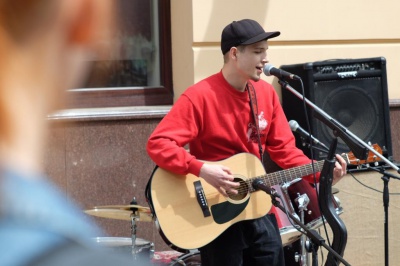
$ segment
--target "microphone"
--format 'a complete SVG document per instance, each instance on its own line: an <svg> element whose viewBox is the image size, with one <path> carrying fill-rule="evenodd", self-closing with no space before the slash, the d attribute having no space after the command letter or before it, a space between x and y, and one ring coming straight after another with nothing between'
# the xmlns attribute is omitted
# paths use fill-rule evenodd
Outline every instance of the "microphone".
<svg viewBox="0 0 400 266"><path fill-rule="evenodd" d="M280 199L280 195L276 192L277 191L269 186L265 185L263 181L259 178L256 178L252 183L253 188L257 190L261 190L272 196L279 197Z"/></svg>
<svg viewBox="0 0 400 266"><path fill-rule="evenodd" d="M270 76L272 75L280 79L285 78L286 78L294 80L300 80L302 79L298 76L285 71L274 67L274 66L270 64L266 64L263 69L264 74L268 76Z"/></svg>
<svg viewBox="0 0 400 266"><path fill-rule="evenodd" d="M293 132L297 132L301 137L309 139L316 145L320 145L329 150L327 146L321 142L301 127L300 126L297 121L293 120L290 120L289 123L290 127Z"/></svg>

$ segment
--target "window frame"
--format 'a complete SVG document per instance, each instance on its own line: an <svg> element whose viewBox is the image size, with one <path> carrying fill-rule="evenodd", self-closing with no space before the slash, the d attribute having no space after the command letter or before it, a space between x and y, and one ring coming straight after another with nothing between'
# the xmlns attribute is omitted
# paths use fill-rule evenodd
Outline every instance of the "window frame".
<svg viewBox="0 0 400 266"><path fill-rule="evenodd" d="M172 70L171 28L171 9L170 0L158 0L159 32L160 41L159 45L160 53L160 68L161 86L151 87L124 87L102 88L85 88L73 89L68 91L68 109L79 108L94 108L111 107L134 106L169 105L173 104Z"/></svg>

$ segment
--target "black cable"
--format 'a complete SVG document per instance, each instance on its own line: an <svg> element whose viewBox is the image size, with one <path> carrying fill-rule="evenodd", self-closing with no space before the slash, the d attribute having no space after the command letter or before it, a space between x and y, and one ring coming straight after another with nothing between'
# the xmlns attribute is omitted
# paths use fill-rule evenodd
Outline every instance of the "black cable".
<svg viewBox="0 0 400 266"><path fill-rule="evenodd" d="M358 183L366 188L382 194L383 194L383 191L376 189L365 184L355 177L355 176L352 171L348 171L348 172L357 183L358 181ZM389 193L389 195L400 195L400 192L395 192L397 193ZM365 169L367 169L372 167L365 166L368 167Z"/></svg>

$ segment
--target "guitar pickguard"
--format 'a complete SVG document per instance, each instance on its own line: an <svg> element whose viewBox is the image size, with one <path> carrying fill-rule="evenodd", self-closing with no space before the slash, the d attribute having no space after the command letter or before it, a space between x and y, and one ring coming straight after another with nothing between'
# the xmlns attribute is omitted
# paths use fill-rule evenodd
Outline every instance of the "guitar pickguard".
<svg viewBox="0 0 400 266"><path fill-rule="evenodd" d="M213 215L214 221L218 224L223 224L232 220L236 217L245 209L248 204L249 200L249 197L247 200L239 204L234 204L228 201L216 204L212 206L211 207L212 217Z"/></svg>

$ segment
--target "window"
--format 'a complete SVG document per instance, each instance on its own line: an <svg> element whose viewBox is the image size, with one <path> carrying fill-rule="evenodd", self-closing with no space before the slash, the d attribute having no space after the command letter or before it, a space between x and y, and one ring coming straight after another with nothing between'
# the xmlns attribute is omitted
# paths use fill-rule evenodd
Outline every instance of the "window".
<svg viewBox="0 0 400 266"><path fill-rule="evenodd" d="M101 40L107 47L107 54L92 61L92 69L84 87L70 90L71 100L68 108L111 107L128 106L167 105L172 104L173 98L171 60L170 0L116 0L118 4L117 17L117 29L112 36L112 40Z"/></svg>

